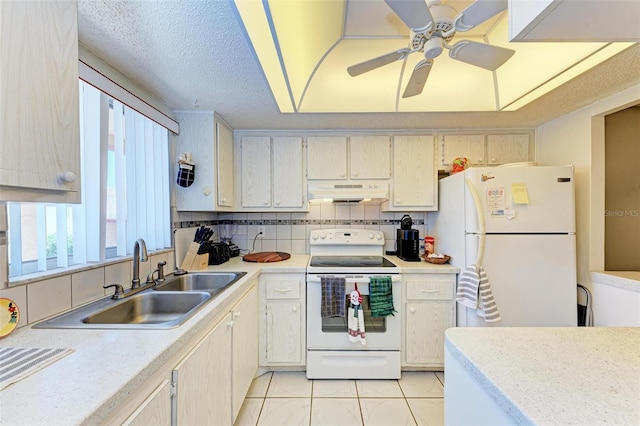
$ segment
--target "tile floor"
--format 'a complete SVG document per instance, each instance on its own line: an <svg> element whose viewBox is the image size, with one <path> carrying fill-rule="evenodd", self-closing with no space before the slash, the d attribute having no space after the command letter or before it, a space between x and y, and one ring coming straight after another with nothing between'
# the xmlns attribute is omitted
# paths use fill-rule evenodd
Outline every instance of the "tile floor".
<svg viewBox="0 0 640 426"><path fill-rule="evenodd" d="M308 380L303 372L269 372L255 379L245 400L235 425L282 426L298 425L313 426L347 426L354 425L377 426L406 425L443 425L444 374L439 372L403 372L400 380Z"/></svg>

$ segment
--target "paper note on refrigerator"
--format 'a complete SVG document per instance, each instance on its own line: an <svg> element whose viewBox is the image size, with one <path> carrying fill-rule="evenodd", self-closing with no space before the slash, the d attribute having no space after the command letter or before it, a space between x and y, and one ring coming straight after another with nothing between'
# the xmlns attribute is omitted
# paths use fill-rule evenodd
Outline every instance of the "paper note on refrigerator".
<svg viewBox="0 0 640 426"><path fill-rule="evenodd" d="M515 183L511 185L511 190L514 204L529 204L528 194L527 191L526 184L522 183Z"/></svg>
<svg viewBox="0 0 640 426"><path fill-rule="evenodd" d="M493 187L487 189L486 194L486 198L487 208L489 211L500 210L505 208L505 189L502 187Z"/></svg>

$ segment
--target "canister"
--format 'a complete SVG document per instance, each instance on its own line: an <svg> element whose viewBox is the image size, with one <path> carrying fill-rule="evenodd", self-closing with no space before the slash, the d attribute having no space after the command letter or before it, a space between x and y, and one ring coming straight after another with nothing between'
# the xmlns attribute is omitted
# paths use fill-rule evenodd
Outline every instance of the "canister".
<svg viewBox="0 0 640 426"><path fill-rule="evenodd" d="M429 236L425 236L424 241L424 245L426 255L434 253L435 241L434 237Z"/></svg>

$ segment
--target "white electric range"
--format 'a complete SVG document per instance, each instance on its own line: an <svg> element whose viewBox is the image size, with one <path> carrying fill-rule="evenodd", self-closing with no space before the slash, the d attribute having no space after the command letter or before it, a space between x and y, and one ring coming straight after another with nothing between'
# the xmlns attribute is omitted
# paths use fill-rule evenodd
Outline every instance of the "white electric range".
<svg viewBox="0 0 640 426"><path fill-rule="evenodd" d="M385 239L383 233L377 230L357 229L328 229L310 232L310 259L307 269L307 378L340 379L398 379L400 375L401 320L400 316L401 300L401 275L398 267L383 256ZM350 293L357 288L362 297L362 311L364 319L365 343L349 341L347 315L322 317L323 278L345 278L344 311L348 311ZM375 317L371 315L369 300L369 278L382 276L391 277L394 308L397 312L393 316Z"/></svg>

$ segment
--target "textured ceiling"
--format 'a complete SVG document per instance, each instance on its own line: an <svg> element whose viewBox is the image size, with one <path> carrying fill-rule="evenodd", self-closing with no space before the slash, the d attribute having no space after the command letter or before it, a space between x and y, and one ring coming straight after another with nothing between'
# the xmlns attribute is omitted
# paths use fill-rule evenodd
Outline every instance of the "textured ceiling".
<svg viewBox="0 0 640 426"><path fill-rule="evenodd" d="M145 87L173 110L196 110L193 101L197 100L199 110L215 110L236 129L413 129L533 127L627 88L640 83L640 45L635 45L541 98L514 112L444 113L280 114L261 69L227 0L191 1L114 1L79 0L79 39L84 46L130 79Z"/></svg>

